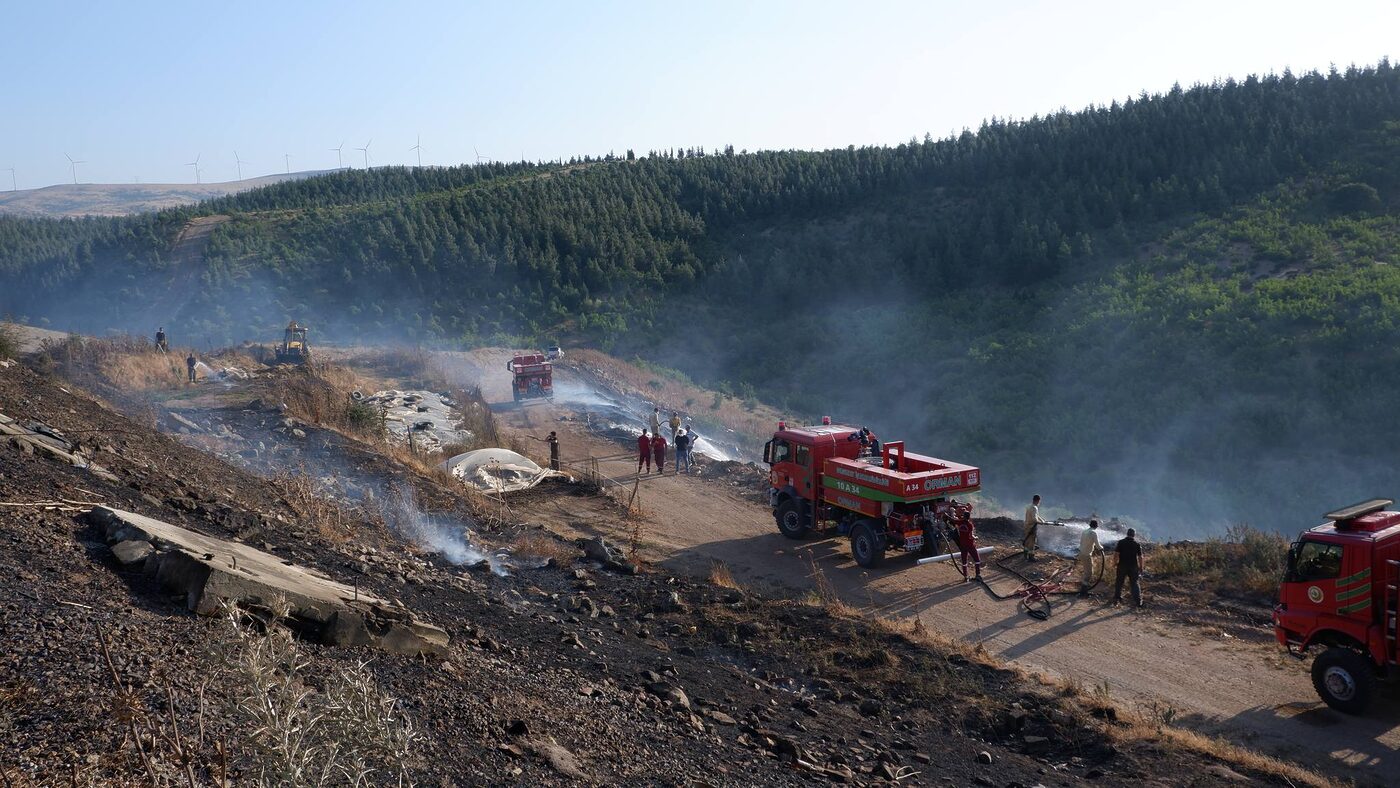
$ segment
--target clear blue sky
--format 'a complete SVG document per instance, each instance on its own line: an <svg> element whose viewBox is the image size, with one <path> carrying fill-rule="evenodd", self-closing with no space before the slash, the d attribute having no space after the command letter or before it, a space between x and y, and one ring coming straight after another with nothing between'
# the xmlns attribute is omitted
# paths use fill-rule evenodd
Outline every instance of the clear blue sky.
<svg viewBox="0 0 1400 788"><path fill-rule="evenodd" d="M519 161L681 146L808 149L898 142L927 133L940 137L991 116L1021 117L1229 76L1371 63L1392 53L1400 26L1400 2L1182 0L1178 2L1004 0L1000 3L779 1L667 3L581 2L402 2L79 3L6 1L0 8L0 168L16 167L20 189L70 181L65 152L82 161L78 179L87 182L191 182L197 153L205 182L235 179L235 149L248 163L244 176L283 171L285 152L294 171L335 166L334 146L345 140L345 164L363 163L357 147L372 139L370 164L413 164L411 148L421 133L424 164L456 164L484 157ZM0 190L9 187L9 172L0 171Z"/></svg>

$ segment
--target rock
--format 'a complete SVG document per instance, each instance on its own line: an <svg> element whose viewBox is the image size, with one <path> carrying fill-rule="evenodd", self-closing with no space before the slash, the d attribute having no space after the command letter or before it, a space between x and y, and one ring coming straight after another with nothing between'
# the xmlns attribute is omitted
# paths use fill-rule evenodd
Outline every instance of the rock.
<svg viewBox="0 0 1400 788"><path fill-rule="evenodd" d="M205 432L204 428L193 421L173 411L167 413L171 419L177 423L195 432Z"/></svg>
<svg viewBox="0 0 1400 788"><path fill-rule="evenodd" d="M873 717L880 716L884 710L883 704L879 701L875 699L868 698L861 701L858 708L861 715L867 717Z"/></svg>
<svg viewBox="0 0 1400 788"><path fill-rule="evenodd" d="M529 735L529 729L528 725L524 720L511 720L507 725L506 732L509 736L518 738Z"/></svg>
<svg viewBox="0 0 1400 788"><path fill-rule="evenodd" d="M993 757L989 751L980 751L976 757L976 762L985 765L989 765L993 763Z"/></svg>
<svg viewBox="0 0 1400 788"><path fill-rule="evenodd" d="M731 716L719 710L708 708L704 708L701 713L706 717L719 724L727 726L732 726L737 725L737 721Z"/></svg>
<svg viewBox="0 0 1400 788"><path fill-rule="evenodd" d="M851 768L844 764L834 764L824 768L824 773L831 781L839 783L846 783L854 781L855 775Z"/></svg>
<svg viewBox="0 0 1400 788"><path fill-rule="evenodd" d="M584 546L585 556L602 564L606 567L617 571L629 574L636 574L638 570L636 566L626 560L625 555L621 549L601 537L596 537L585 541Z"/></svg>
<svg viewBox="0 0 1400 788"><path fill-rule="evenodd" d="M530 750L538 757L546 762L557 771L565 776L575 780L583 780L587 778L587 774L582 769L576 756L558 743L552 738L544 738L531 741L528 745Z"/></svg>
<svg viewBox="0 0 1400 788"><path fill-rule="evenodd" d="M299 428L295 428L290 430L290 434L295 438L302 439L306 438L307 434L305 431Z"/></svg>
<svg viewBox="0 0 1400 788"><path fill-rule="evenodd" d="M293 628L330 645L370 645L399 655L444 655L449 638L443 629L415 619L407 610L245 544L221 540L134 513L97 506L87 515L88 521L103 529L110 543L134 541L162 544L162 550L147 558L147 568L162 586L184 595L188 609L202 615L217 615L226 602L264 609L272 599L285 599L289 606L289 616L296 622Z"/></svg>
<svg viewBox="0 0 1400 788"><path fill-rule="evenodd" d="M691 705L688 697L682 689L666 682L651 682L646 687L649 692L682 708L690 709Z"/></svg>
<svg viewBox="0 0 1400 788"><path fill-rule="evenodd" d="M145 562L155 551L150 542L137 540L128 540L115 543L111 549L118 562L124 566Z"/></svg>

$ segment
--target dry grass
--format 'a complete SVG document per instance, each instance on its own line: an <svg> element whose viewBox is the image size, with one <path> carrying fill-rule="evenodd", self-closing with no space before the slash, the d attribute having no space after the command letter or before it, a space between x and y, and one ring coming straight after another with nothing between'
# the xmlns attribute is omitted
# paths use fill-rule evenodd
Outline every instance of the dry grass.
<svg viewBox="0 0 1400 788"><path fill-rule="evenodd" d="M517 554L552 560L560 567L568 567L579 557L579 550L575 546L544 530L531 530L520 535L513 542L514 549Z"/></svg>
<svg viewBox="0 0 1400 788"><path fill-rule="evenodd" d="M1192 731L1146 721L1136 721L1124 726L1106 726L1106 733L1117 743L1123 745L1145 742L1161 745L1168 748L1210 758L1237 770L1242 769L1275 778L1290 785L1326 788L1337 785L1337 781L1302 766L1271 757L1228 742Z"/></svg>
<svg viewBox="0 0 1400 788"><path fill-rule="evenodd" d="M729 567L724 563L720 561L713 561L711 565L708 577L710 583L716 586L729 589L743 591L742 587L734 577Z"/></svg>
<svg viewBox="0 0 1400 788"><path fill-rule="evenodd" d="M1228 529L1226 535L1201 542L1178 542L1155 547L1145 554L1146 569L1159 577L1177 577L1195 580L1200 587L1236 596L1263 598L1264 602L1273 597L1285 569L1288 540L1282 535L1259 530L1246 525L1236 525Z"/></svg>
<svg viewBox="0 0 1400 788"><path fill-rule="evenodd" d="M233 716L243 723L236 728L244 733L242 767L260 785L352 785L408 783L413 746L420 737L398 701L382 692L364 662L340 664L320 684L319 689L312 689L307 682L311 661L280 621L286 619L287 603L275 600L265 619L249 620L244 612L231 606L224 609L232 638L231 683L235 692Z"/></svg>
<svg viewBox="0 0 1400 788"><path fill-rule="evenodd" d="M329 541L335 543L345 542L354 532L354 520L338 502L320 492L311 474L304 467L296 471L288 470L273 477L271 481L280 491L284 499L304 524Z"/></svg>

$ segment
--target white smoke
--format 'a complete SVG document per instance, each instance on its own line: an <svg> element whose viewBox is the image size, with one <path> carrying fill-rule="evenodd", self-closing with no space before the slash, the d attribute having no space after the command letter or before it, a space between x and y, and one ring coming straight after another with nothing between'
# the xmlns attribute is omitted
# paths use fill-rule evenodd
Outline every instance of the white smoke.
<svg viewBox="0 0 1400 788"><path fill-rule="evenodd" d="M494 574L504 577L509 575L508 556L487 554L471 544L471 532L465 524L454 518L425 513L418 507L412 487L403 487L380 499L381 514L386 525L405 538L424 549L441 555L454 565L475 566L486 562Z"/></svg>

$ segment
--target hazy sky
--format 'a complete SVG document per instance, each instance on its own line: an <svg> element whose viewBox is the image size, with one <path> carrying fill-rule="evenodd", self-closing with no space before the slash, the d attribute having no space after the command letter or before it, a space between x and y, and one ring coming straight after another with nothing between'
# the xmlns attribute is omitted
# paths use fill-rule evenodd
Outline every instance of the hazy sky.
<svg viewBox="0 0 1400 788"><path fill-rule="evenodd" d="M65 152L80 160L78 179L87 182L192 182L196 154L206 182L235 179L235 149L245 161L244 177L282 171L288 153L292 170L333 168L342 139L346 165L362 165L361 147L370 139L370 165L411 164L416 136L421 134L424 164L455 164L485 158L531 160L668 147L813 148L895 143L928 133L940 137L991 116L1020 117L1230 76L1372 63L1391 53L1400 23L1400 2L1101 1L903 2L516 2L512 3L404 2L74 3L32 0L0 0L0 189L9 189L11 165L22 189L72 180Z"/></svg>

